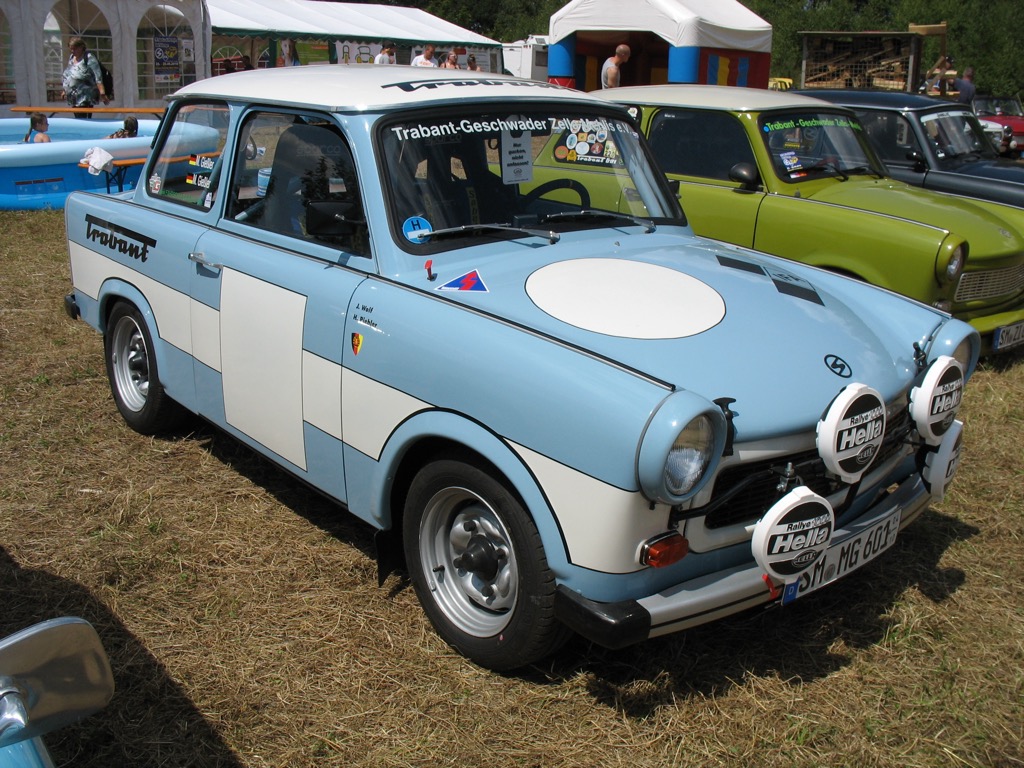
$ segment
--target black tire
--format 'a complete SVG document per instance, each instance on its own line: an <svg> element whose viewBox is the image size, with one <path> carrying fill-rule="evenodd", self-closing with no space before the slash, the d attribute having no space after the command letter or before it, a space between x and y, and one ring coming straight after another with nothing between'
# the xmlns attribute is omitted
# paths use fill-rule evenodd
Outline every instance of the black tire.
<svg viewBox="0 0 1024 768"><path fill-rule="evenodd" d="M516 669L546 657L563 645L572 633L554 617L555 579L547 564L539 534L533 522L514 495L504 485L478 467L457 459L441 459L425 466L412 481L404 509L403 540L410 578L421 604L439 635L465 656L481 666L497 671Z"/></svg>
<svg viewBox="0 0 1024 768"><path fill-rule="evenodd" d="M104 337L104 350L107 373L115 403L125 422L134 430L142 434L151 435L168 431L180 421L184 411L166 393L161 384L151 335L141 314L133 305L123 301L115 304L109 316Z"/></svg>

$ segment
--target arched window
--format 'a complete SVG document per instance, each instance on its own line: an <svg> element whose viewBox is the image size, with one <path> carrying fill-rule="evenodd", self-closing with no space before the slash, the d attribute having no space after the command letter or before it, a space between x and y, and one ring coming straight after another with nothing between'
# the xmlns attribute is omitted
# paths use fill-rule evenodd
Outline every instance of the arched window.
<svg viewBox="0 0 1024 768"><path fill-rule="evenodd" d="M183 85L193 82L196 78L194 36L188 21L180 11L170 5L155 5L148 10L140 23L136 38L136 55L138 78L138 99L143 100L160 99L174 92Z"/></svg>
<svg viewBox="0 0 1024 768"><path fill-rule="evenodd" d="M5 14L0 9L0 104L12 104L17 102L17 94L13 68L13 62L10 26Z"/></svg>
<svg viewBox="0 0 1024 768"><path fill-rule="evenodd" d="M44 25L43 34L43 64L48 102L62 101L62 74L69 58L68 42L75 37L82 38L90 52L110 68L113 61L113 47L110 25L100 10L89 0L58 0L52 7Z"/></svg>

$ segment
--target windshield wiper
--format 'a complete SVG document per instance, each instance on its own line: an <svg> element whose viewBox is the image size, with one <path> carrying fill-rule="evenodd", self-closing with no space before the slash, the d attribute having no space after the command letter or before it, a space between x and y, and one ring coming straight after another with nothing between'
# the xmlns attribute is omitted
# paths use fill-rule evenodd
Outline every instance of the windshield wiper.
<svg viewBox="0 0 1024 768"><path fill-rule="evenodd" d="M835 164L830 162L820 162L812 166L802 169L804 172L816 172L831 171L840 178L841 181L845 181L849 178L848 174Z"/></svg>
<svg viewBox="0 0 1024 768"><path fill-rule="evenodd" d="M847 174L855 175L868 174L875 176L877 178L884 178L884 174L880 173L875 169L868 166L858 166L844 169Z"/></svg>
<svg viewBox="0 0 1024 768"><path fill-rule="evenodd" d="M570 211L554 213L546 215L541 219L542 223L558 220L567 220L591 218L602 218L627 221L644 228L646 234L656 230L656 225L650 219L623 213L590 209L582 209L577 211Z"/></svg>
<svg viewBox="0 0 1024 768"><path fill-rule="evenodd" d="M476 223L429 231L422 230L409 233L409 237L419 242L424 242L436 237L449 238L472 234L482 231L507 231L520 233L527 236L545 238L552 244L557 243L561 237L557 232L499 223Z"/></svg>

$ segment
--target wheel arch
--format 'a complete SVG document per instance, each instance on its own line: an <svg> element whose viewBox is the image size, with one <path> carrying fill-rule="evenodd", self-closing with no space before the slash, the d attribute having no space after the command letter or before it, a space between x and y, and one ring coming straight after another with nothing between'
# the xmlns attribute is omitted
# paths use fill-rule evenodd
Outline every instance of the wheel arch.
<svg viewBox="0 0 1024 768"><path fill-rule="evenodd" d="M379 508L382 512L383 537L389 547L401 551L402 519L405 501L409 487L417 472L429 463L443 457L461 459L478 467L506 486L527 511L539 532L550 567L557 573L563 573L568 564L568 554L565 540L546 496L528 465L509 443L479 423L461 414L448 411L434 410L420 413L405 421L391 436L384 448L379 463L382 477L388 479L380 488Z"/></svg>
<svg viewBox="0 0 1024 768"><path fill-rule="evenodd" d="M159 331L157 319L151 305L142 292L134 285L118 278L110 278L102 284L98 298L98 329L104 336L107 332L110 315L115 305L120 301L133 305L143 317L154 343L153 355L156 354L158 369L170 364Z"/></svg>

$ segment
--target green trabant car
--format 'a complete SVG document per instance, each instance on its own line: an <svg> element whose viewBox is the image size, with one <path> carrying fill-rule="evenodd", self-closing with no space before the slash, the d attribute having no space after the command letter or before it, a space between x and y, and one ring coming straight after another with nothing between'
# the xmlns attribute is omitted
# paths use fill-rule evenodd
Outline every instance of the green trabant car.
<svg viewBox="0 0 1024 768"><path fill-rule="evenodd" d="M675 85L620 88L594 94L632 107L666 175L681 182L681 199L690 224L698 234L782 256L859 278L930 304L971 323L982 335L987 351L1000 351L1024 344L1024 211L999 204L925 191L892 179L867 142L862 128L853 112L813 98L774 91L732 87Z"/></svg>

